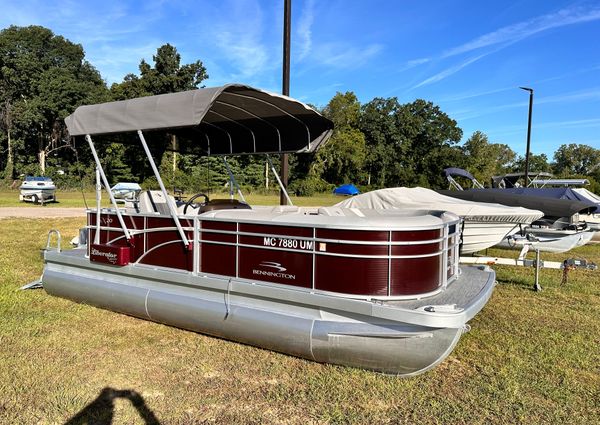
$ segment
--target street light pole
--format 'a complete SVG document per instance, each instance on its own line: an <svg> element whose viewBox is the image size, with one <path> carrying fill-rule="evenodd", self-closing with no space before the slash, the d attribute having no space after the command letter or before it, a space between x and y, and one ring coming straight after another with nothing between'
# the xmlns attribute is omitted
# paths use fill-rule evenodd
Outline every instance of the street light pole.
<svg viewBox="0 0 600 425"><path fill-rule="evenodd" d="M283 63L282 94L289 97L290 71L290 49L291 27L291 0L284 0L284 20L283 43ZM281 154L280 158L281 164L280 172L283 189L280 192L280 205L287 205L287 197L285 196L284 189L287 190L289 169L288 164L288 154Z"/></svg>
<svg viewBox="0 0 600 425"><path fill-rule="evenodd" d="M529 106L528 121L527 142L525 162L525 180L524 182L527 187L529 184L528 175L529 177L529 164L530 150L531 130L532 116L533 94L534 90L530 88L524 87L519 88L529 92Z"/></svg>

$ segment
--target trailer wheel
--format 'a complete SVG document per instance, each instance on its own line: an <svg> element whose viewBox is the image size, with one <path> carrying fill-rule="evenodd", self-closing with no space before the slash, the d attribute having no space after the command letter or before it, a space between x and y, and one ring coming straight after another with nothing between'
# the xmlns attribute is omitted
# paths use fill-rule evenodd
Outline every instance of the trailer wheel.
<svg viewBox="0 0 600 425"><path fill-rule="evenodd" d="M39 199L37 195L33 194L31 198L33 203L35 204L39 203Z"/></svg>

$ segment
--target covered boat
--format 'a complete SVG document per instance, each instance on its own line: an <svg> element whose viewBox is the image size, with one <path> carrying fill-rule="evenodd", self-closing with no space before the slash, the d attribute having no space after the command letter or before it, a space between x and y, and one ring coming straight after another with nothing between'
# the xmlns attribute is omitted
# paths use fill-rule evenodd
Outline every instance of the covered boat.
<svg viewBox="0 0 600 425"><path fill-rule="evenodd" d="M595 224L586 222L582 217L592 217L598 208L597 204L568 187L519 187L518 182L525 174L516 173L493 177L495 182L502 188L484 188L480 185L475 184L476 180L467 172L463 170L459 175L474 180L474 188L465 190L457 184L453 184L452 173L447 173L451 186L459 190L439 190L438 193L464 200L488 203L496 203L511 206L537 209L543 212L543 217L533 222L531 226L522 227L519 232L511 235L502 242L501 246L510 247L520 247L527 243L540 251L555 252L564 252L584 244L590 241L596 228ZM537 176L547 177L552 175L546 173L533 173ZM536 184L545 180L533 179Z"/></svg>
<svg viewBox="0 0 600 425"><path fill-rule="evenodd" d="M494 204L465 201L442 195L432 190L420 187L414 188L399 187L377 190L353 197L337 204L338 207L355 208L366 208L382 210L396 209L401 210L415 208L435 208L452 212L463 218L464 222L461 253L469 254L483 250L499 243L519 225L528 225L542 217L543 212L517 207L510 207L498 204Z"/></svg>
<svg viewBox="0 0 600 425"><path fill-rule="evenodd" d="M486 203L491 203L540 210L544 215L538 222L547 226L559 229L571 226L576 226L579 222L579 214L586 214L594 210L596 206L588 202L548 197L542 195L534 192L525 191L525 187L520 189L472 189L460 191L456 190L439 190L438 193L455 198L465 200Z"/></svg>
<svg viewBox="0 0 600 425"><path fill-rule="evenodd" d="M136 131L162 190L142 193L138 202L119 209L111 192L112 208L101 208L99 194L96 208L87 210L88 244L69 251L46 250L42 283L47 293L148 319L318 361L359 367L400 375L413 375L435 366L449 354L467 327L467 323L485 304L494 290L495 274L489 267L459 269L460 218L451 213L428 208L406 211L380 211L343 208L253 207L231 200L209 200L207 196L196 196L180 205L166 192L144 136L144 131L163 130L178 134L206 154L226 154L313 151L331 135L332 123L307 106L295 100L239 84L82 107L65 120L72 136L85 136L97 164L97 178L109 188L91 136Z"/></svg>
<svg viewBox="0 0 600 425"><path fill-rule="evenodd" d="M600 196L590 191L585 188L573 188L574 191L587 200L596 204L598 208L593 212L591 212L585 215L580 215L580 219L586 223L590 229L594 229L595 233L592 240L597 243L600 243Z"/></svg>
<svg viewBox="0 0 600 425"><path fill-rule="evenodd" d="M26 176L20 187L20 191L19 200L23 202L30 202L43 204L46 202L56 201L56 186L50 177L38 176Z"/></svg>

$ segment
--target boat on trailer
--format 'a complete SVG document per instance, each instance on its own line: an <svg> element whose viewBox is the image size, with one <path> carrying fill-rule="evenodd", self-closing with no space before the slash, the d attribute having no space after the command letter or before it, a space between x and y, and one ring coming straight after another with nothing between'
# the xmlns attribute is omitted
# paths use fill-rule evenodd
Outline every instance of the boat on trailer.
<svg viewBox="0 0 600 425"><path fill-rule="evenodd" d="M73 250L46 249L42 284L50 294L143 318L313 360L408 376L428 370L448 356L468 326L467 322L482 309L492 294L496 274L488 267L459 267L460 218L452 213L429 209L380 211L338 207L302 208L293 206L255 207L233 200L210 200L201 194L180 205L166 192L144 134L162 130L178 136L181 148L188 142L208 155L235 155L253 153L310 152L327 140L332 131L332 123L304 104L293 99L241 85L232 85L81 107L65 120L71 136L86 138L97 165L97 206L87 211L87 243ZM91 138L116 133L136 133L162 190L142 193L138 202L118 206L110 191L111 208L100 207L100 188L109 186Z"/></svg>
<svg viewBox="0 0 600 425"><path fill-rule="evenodd" d="M499 245L506 248L521 248L527 244L538 251L561 253L586 244L591 240L597 230L594 224L581 220L582 217L589 217L597 209L598 205L579 195L570 188L528 187L520 187L518 181L523 177L523 173L514 173L503 176L494 176L494 183L500 187L492 188L484 188L471 174L464 170L455 168L445 169L446 176L453 190L437 190L438 193L466 201L474 201L484 203L492 203L540 210L544 216L528 225L520 225L518 230L505 237ZM472 188L464 190L459 183L454 180L455 176L464 177L472 182ZM536 176L551 176L547 173L535 173ZM543 181L535 179L529 183Z"/></svg>
<svg viewBox="0 0 600 425"><path fill-rule="evenodd" d="M20 190L19 200L22 202L30 202L43 204L47 202L56 202L56 186L50 177L38 176L27 176L19 188Z"/></svg>
<svg viewBox="0 0 600 425"><path fill-rule="evenodd" d="M337 206L379 209L396 209L401 210L415 208L424 208L439 209L452 212L463 219L461 254L470 254L487 249L499 243L508 235L520 226L526 226L542 217L543 213L539 211L518 207L513 207L497 204L483 203L461 200L440 194L430 189L419 187L413 188L400 187L394 188L381 189L358 195L336 204Z"/></svg>

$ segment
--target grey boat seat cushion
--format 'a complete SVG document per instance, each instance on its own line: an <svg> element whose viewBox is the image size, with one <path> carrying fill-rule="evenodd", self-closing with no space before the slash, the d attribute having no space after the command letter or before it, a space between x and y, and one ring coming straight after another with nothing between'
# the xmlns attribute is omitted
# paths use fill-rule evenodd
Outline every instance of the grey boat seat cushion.
<svg viewBox="0 0 600 425"><path fill-rule="evenodd" d="M156 190L148 190L142 192L139 196L138 208L140 213L148 213L162 215L170 215L168 203L172 203L171 204L177 212L177 206L174 197L168 194L166 200L162 191Z"/></svg>

